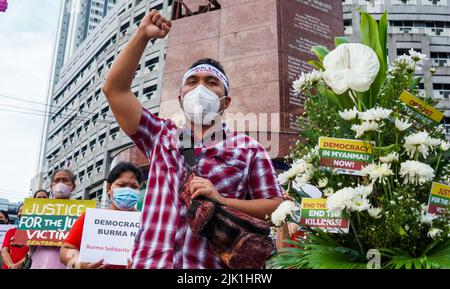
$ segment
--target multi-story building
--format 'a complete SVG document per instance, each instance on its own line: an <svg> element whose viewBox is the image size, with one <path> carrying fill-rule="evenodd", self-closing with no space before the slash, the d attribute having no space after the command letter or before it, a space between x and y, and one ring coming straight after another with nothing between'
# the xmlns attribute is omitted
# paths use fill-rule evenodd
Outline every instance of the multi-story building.
<svg viewBox="0 0 450 289"><path fill-rule="evenodd" d="M412 48L427 55L429 59L425 62L423 71L417 73L422 74L424 79L421 88L425 94L439 101L438 107L445 110L445 124L448 138L450 138L450 0L343 0L345 34L352 41L358 41L360 16L356 8L361 7L373 15L378 19L386 9L389 13L388 44L389 61L391 61L396 57L405 53ZM432 66L437 71L432 75L429 71Z"/></svg>
<svg viewBox="0 0 450 289"><path fill-rule="evenodd" d="M67 0L62 2L61 6L57 45L55 59L53 80L55 84L58 81L60 76L60 71L63 65L68 61L78 48L88 36L97 26L112 8L117 4L117 0Z"/></svg>
<svg viewBox="0 0 450 289"><path fill-rule="evenodd" d="M84 31L77 30L77 37L88 31L85 39L76 46L70 56L62 64L57 60L63 50L61 44L68 45L67 37L74 36L62 32L73 24L64 22L71 17L64 12L61 16L64 25L60 25L60 34L57 53L54 64L53 82L49 100L50 108L42 160L39 171L41 172L32 182L32 189L49 188L51 175L56 169L69 168L76 174L78 186L74 198L79 199L101 199L104 184L111 161L120 152L132 146L131 140L123 134L111 113L102 89L106 74L116 57L135 31L146 13L152 9L156 9L169 16L172 10L172 1L156 0L151 1L137 0L122 0L108 12L108 16L101 21L97 22L102 16L80 21L81 15L87 15L86 8L92 16L97 11L107 12L107 6L94 6L95 3L113 3L113 1L84 1L88 4L79 13L76 23L83 23ZM151 41L146 50L137 69L131 89L143 105L154 113L158 113L159 99L167 40L162 39ZM67 0L65 6L69 5Z"/></svg>

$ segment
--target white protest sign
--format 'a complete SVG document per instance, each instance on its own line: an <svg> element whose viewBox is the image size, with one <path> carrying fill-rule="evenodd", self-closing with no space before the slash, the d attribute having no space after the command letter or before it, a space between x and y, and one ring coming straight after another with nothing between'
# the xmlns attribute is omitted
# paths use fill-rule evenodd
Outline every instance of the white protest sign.
<svg viewBox="0 0 450 289"><path fill-rule="evenodd" d="M80 262L94 263L104 259L104 264L117 265L127 265L127 260L131 258L132 250L135 238L140 228L140 212L129 212L100 209L94 209L88 208L86 212L80 251Z"/></svg>
<svg viewBox="0 0 450 289"><path fill-rule="evenodd" d="M0 248L3 243L5 235L7 232L9 230L16 227L16 225L0 225Z"/></svg>

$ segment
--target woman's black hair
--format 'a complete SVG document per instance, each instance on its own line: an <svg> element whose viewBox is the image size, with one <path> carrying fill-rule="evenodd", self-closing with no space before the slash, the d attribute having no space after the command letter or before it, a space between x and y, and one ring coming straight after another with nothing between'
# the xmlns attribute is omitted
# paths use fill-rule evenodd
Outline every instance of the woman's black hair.
<svg viewBox="0 0 450 289"><path fill-rule="evenodd" d="M4 210L0 210L0 213L4 215L7 220L7 223L11 222L10 221L8 212Z"/></svg>
<svg viewBox="0 0 450 289"><path fill-rule="evenodd" d="M33 196L33 198L37 198L36 197L39 192L43 192L47 195L48 199L50 197L50 193L48 191L41 189L37 191L36 191Z"/></svg>
<svg viewBox="0 0 450 289"><path fill-rule="evenodd" d="M132 172L135 176L139 184L143 183L142 182L143 177L141 172L140 169L131 163L124 162L120 162L122 163L117 164L111 171L108 177L107 181L110 185L111 184L119 178L120 178L121 174L125 172Z"/></svg>

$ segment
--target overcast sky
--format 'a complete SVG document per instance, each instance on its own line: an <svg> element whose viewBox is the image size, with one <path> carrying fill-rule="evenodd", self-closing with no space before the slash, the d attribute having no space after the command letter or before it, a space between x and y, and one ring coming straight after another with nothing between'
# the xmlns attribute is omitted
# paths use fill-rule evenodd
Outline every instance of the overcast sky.
<svg viewBox="0 0 450 289"><path fill-rule="evenodd" d="M45 106L30 102L45 103L47 92L53 52L57 29L60 4L62 0L9 0L8 10L4 13L0 12L0 169L0 198L6 198L13 202L22 201L24 197L28 195L31 180L36 174L42 129L44 118L43 113ZM28 102L9 99L4 96L22 99ZM21 113L4 111L6 110L22 111Z"/></svg>

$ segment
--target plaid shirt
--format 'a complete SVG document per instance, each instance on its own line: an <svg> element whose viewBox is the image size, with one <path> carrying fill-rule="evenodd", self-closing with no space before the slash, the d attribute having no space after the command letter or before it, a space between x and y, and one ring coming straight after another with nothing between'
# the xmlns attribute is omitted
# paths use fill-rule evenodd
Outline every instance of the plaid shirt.
<svg viewBox="0 0 450 289"><path fill-rule="evenodd" d="M140 122L138 132L131 137L135 144L148 158L150 162L148 181L141 222L141 228L136 238L133 254L133 268L138 269L170 268L181 269L217 269L226 268L225 264L211 252L206 238L195 238L187 222L187 207L178 195L186 176L186 169L179 135L191 130L186 127L178 129L173 121L161 119L144 109ZM282 192L278 182L269 156L263 147L256 141L246 135L233 133L224 126L225 140L200 144L201 156L198 163L198 172L199 176L210 180L222 196L227 198L246 199L256 199L282 197Z"/></svg>

